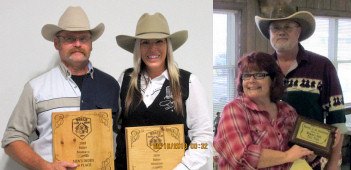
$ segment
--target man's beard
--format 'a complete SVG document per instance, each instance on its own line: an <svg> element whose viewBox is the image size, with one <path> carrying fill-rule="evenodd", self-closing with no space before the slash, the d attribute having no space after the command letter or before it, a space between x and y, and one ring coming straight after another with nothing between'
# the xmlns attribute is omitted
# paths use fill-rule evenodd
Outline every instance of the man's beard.
<svg viewBox="0 0 351 170"><path fill-rule="evenodd" d="M288 39L288 41L281 43L283 42L277 42L273 43L273 48L277 51L289 51L293 49L294 48L294 44L290 41Z"/></svg>

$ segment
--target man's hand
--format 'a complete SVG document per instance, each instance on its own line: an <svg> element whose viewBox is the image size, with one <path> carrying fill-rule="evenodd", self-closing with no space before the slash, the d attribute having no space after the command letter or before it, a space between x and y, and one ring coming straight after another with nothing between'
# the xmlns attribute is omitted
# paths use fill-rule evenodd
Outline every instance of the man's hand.
<svg viewBox="0 0 351 170"><path fill-rule="evenodd" d="M334 143L332 147L335 148L340 141L341 137L341 134L339 129L338 128L335 132L335 136L334 134L335 138Z"/></svg>
<svg viewBox="0 0 351 170"><path fill-rule="evenodd" d="M47 163L44 165L43 165L41 169L46 170L66 170L77 167L77 164L76 163L61 161L57 161L53 163Z"/></svg>

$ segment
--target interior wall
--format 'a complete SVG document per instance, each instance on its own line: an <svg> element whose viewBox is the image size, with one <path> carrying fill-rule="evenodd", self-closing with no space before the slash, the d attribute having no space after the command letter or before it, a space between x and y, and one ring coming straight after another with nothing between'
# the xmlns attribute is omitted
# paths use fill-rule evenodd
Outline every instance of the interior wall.
<svg viewBox="0 0 351 170"><path fill-rule="evenodd" d="M82 1L76 0L45 1L39 0L32 0L27 2L20 0L1 0L0 11L0 20L1 26L0 37L0 56L1 60L0 75L1 82L0 85L0 106L1 110L0 129L0 136L2 137L9 117L19 98L25 83L31 79L47 71L58 63L58 54L54 47L53 43L44 39L41 34L41 29L44 24L57 24L60 16L68 6L82 6L89 18L91 27L94 27L102 21L105 25L105 32L98 40L93 43L93 50L91 54L91 60L94 66L108 73L117 79L124 69L132 67L132 54L121 49L116 43L115 36L121 34L134 35L136 24L140 16L146 12L152 14L156 12L161 12L167 19L172 33L184 29L189 31L189 37L186 43L174 53L175 59L180 67L197 75L204 86L208 97L208 103L212 111L212 18L213 0L112 0L86 0ZM0 149L0 169L13 170L23 169L6 155L3 149Z"/></svg>
<svg viewBox="0 0 351 170"><path fill-rule="evenodd" d="M270 44L269 40L265 39L258 30L256 26L254 17L257 15L260 16L264 16L261 10L261 7L273 6L274 4L279 3L286 1L290 2L291 5L295 7L299 10L305 10L310 12L314 15L320 16L324 16L341 17L351 18L351 0L213 0L214 9L237 10L241 12L241 33L237 36L241 36L240 41L240 55L239 57L246 53L253 51L259 51L268 53L272 53L274 51Z"/></svg>

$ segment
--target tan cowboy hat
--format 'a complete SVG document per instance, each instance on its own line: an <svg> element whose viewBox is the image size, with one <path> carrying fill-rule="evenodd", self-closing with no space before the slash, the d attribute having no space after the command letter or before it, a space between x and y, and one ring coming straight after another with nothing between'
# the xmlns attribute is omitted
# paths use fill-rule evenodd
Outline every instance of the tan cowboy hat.
<svg viewBox="0 0 351 170"><path fill-rule="evenodd" d="M169 27L167 21L163 15L159 13L155 13L154 15L149 15L148 13L144 13L140 18L137 24L135 36L121 35L116 36L117 44L122 48L132 53L133 53L136 38L137 39L158 39L169 38L172 44L173 51L174 51L179 48L182 44L184 44L188 37L188 32L185 30L179 31L172 34L170 34Z"/></svg>
<svg viewBox="0 0 351 170"><path fill-rule="evenodd" d="M94 41L100 37L104 31L105 28L103 23L101 23L91 30L88 18L86 14L82 8L80 7L71 7L70 5L62 15L60 19L59 18L58 26L52 24L48 24L44 25L41 32L43 37L46 39L50 41L54 41L54 38L56 34L57 33L64 30L65 31L90 31L92 35L92 41Z"/></svg>
<svg viewBox="0 0 351 170"><path fill-rule="evenodd" d="M315 20L313 16L310 12L306 11L300 11L296 12L295 10L288 6L278 6L273 9L270 18L264 18L259 16L255 16L255 20L257 27L263 36L269 39L269 27L270 23L274 21L287 20L295 21L296 22L300 25L301 29L301 33L298 41L302 41L308 38L314 33L315 27Z"/></svg>

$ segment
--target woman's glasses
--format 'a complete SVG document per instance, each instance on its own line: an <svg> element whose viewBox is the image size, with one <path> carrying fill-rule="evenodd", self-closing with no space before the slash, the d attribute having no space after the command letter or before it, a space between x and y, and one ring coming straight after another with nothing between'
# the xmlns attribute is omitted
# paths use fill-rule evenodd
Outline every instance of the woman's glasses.
<svg viewBox="0 0 351 170"><path fill-rule="evenodd" d="M243 80L249 80L253 75L254 79L259 80L264 78L268 76L270 76L270 74L268 73L255 73L251 74L249 73L243 73L245 74L241 74L243 75L241 76Z"/></svg>

